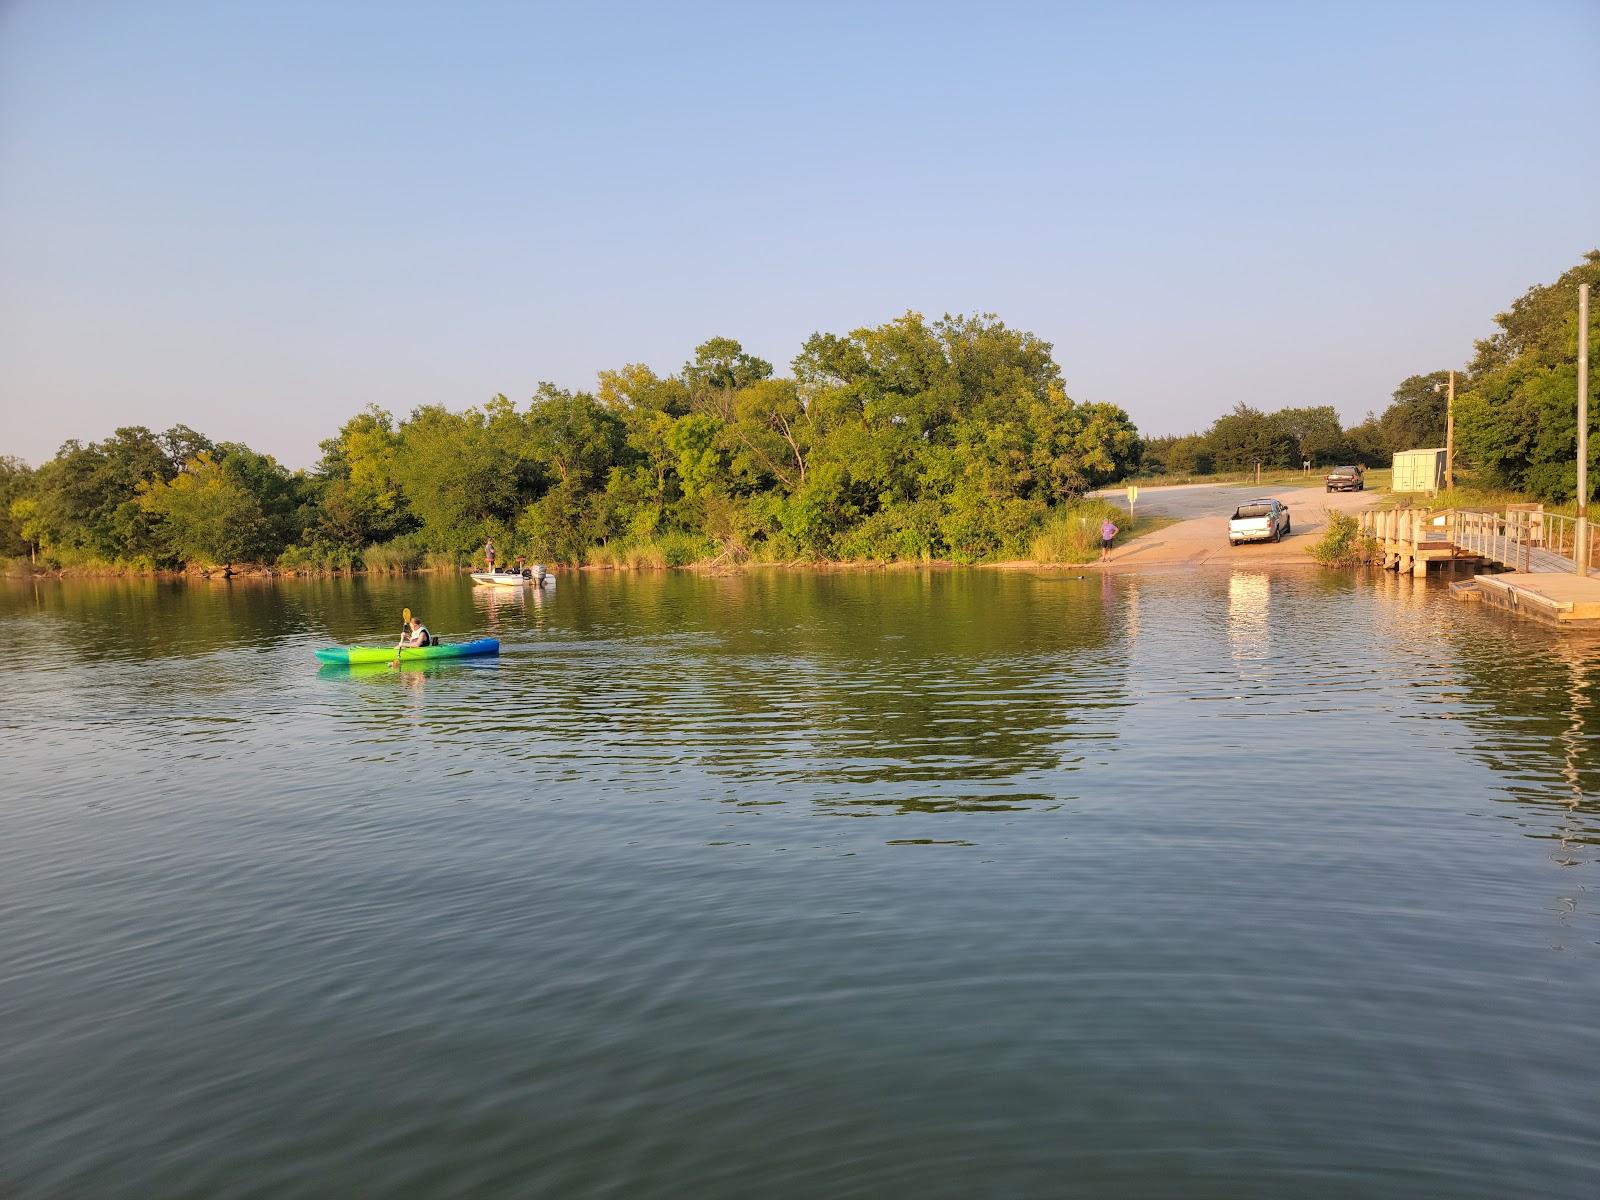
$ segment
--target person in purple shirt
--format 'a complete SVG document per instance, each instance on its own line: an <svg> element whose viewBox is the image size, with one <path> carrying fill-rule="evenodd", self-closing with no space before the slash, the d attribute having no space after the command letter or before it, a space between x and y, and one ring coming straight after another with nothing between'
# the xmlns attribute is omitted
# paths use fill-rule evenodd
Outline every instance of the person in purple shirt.
<svg viewBox="0 0 1600 1200"><path fill-rule="evenodd" d="M1108 557L1115 537L1119 531L1117 527L1108 516L1103 522L1101 528L1102 553L1101 560L1105 561Z"/></svg>

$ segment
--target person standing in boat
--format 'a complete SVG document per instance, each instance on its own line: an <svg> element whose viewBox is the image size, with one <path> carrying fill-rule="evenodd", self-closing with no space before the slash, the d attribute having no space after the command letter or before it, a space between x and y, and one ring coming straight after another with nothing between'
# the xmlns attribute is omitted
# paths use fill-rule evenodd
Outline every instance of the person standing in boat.
<svg viewBox="0 0 1600 1200"><path fill-rule="evenodd" d="M487 564L486 569L489 573L495 572L495 565L496 551L492 537L486 539L484 547L484 556Z"/></svg>

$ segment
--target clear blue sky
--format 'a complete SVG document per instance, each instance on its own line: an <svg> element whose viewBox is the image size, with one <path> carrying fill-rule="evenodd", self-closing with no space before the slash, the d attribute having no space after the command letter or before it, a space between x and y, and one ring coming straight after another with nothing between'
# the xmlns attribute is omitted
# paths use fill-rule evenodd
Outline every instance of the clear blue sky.
<svg viewBox="0 0 1600 1200"><path fill-rule="evenodd" d="M1058 5L962 4L254 4L5 0L0 26L0 451L39 462L66 437L100 438L117 425L187 423L219 439L244 440L298 467L359 406L470 405L500 391L524 401L541 379L587 388L599 369L639 360L672 371L708 336L728 334L784 368L808 334L880 322L903 312L990 311L1053 342L1073 397L1120 403L1148 433L1198 428L1232 404L1332 403L1351 419L1381 406L1404 375L1464 362L1497 313L1528 285L1552 279L1600 241L1600 4Z"/></svg>

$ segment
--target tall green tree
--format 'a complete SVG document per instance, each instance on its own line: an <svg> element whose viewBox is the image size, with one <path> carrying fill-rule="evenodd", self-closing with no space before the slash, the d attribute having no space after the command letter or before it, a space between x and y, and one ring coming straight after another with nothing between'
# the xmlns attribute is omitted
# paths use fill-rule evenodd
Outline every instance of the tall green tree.
<svg viewBox="0 0 1600 1200"><path fill-rule="evenodd" d="M404 501L395 467L400 441L392 414L372 404L342 425L336 436L321 443L322 455L312 481L315 495L311 533L313 540L353 552L406 531L413 523Z"/></svg>
<svg viewBox="0 0 1600 1200"><path fill-rule="evenodd" d="M1393 452L1393 447L1379 417L1369 411L1363 421L1345 431L1352 461L1367 466L1385 466L1390 463Z"/></svg>
<svg viewBox="0 0 1600 1200"><path fill-rule="evenodd" d="M1390 453L1411 449L1440 447L1445 444L1449 372L1444 369L1423 375L1413 375L1404 380L1394 391L1391 402L1380 418L1383 439Z"/></svg>
<svg viewBox="0 0 1600 1200"><path fill-rule="evenodd" d="M1281 409L1272 416L1295 441L1294 453L1299 462L1309 461L1314 466L1326 466L1347 460L1349 456L1348 443L1335 409L1331 405Z"/></svg>
<svg viewBox="0 0 1600 1200"><path fill-rule="evenodd" d="M683 367L682 377L694 408L726 423L733 419L734 397L739 390L772 375L772 365L766 361L746 353L738 340L717 336L696 347L694 359Z"/></svg>
<svg viewBox="0 0 1600 1200"><path fill-rule="evenodd" d="M1267 468L1280 468L1298 464L1294 456L1300 451L1293 433L1277 416L1241 403L1214 422L1207 435L1216 468L1220 471L1241 471L1253 469L1258 463Z"/></svg>
<svg viewBox="0 0 1600 1200"><path fill-rule="evenodd" d="M32 488L35 472L19 458L0 455L0 556L17 556L34 553L32 530L37 514L37 501L32 498ZM14 511L14 506L24 501L26 505Z"/></svg>
<svg viewBox="0 0 1600 1200"><path fill-rule="evenodd" d="M1173 435L1148 439L1144 444L1140 469L1150 474L1211 474L1215 469L1213 456L1206 434L1195 433L1184 435Z"/></svg>
<svg viewBox="0 0 1600 1200"><path fill-rule="evenodd" d="M271 456L260 453L241 443L219 443L211 454L230 479L254 498L261 514L261 524L255 549L257 557L271 562L288 545L304 538L307 525L314 525L315 517L309 506L314 489L305 475L285 468Z"/></svg>
<svg viewBox="0 0 1600 1200"><path fill-rule="evenodd" d="M1457 413L1458 449L1491 483L1526 491L1548 501L1564 501L1576 496L1577 291L1580 284L1600 285L1600 251L1592 251L1552 284L1531 288L1495 319L1499 332L1479 343L1464 388L1458 388ZM1600 306L1591 306L1590 345L1600 344ZM1591 429L1591 456L1600 451ZM1593 463L1588 477L1597 480Z"/></svg>
<svg viewBox="0 0 1600 1200"><path fill-rule="evenodd" d="M75 440L65 443L57 455L40 469L33 485L42 537L52 550L70 557L85 557L109 561L148 558L159 552L148 515L139 502L140 487L175 477L183 461L172 458L172 450L187 447L203 451L210 445L182 425L159 436L142 426L120 428L103 441L84 444Z"/></svg>
<svg viewBox="0 0 1600 1200"><path fill-rule="evenodd" d="M528 472L537 469L526 442L528 429L505 396L497 396L485 405L456 413L437 405L418 407L401 426L391 471L409 510L418 518L422 539L432 549L453 554L473 549L486 534L503 533L516 518L531 490Z"/></svg>
<svg viewBox="0 0 1600 1200"><path fill-rule="evenodd" d="M588 393L576 393L542 382L526 417L526 444L528 452L555 479L584 491L598 488L618 460L626 434L623 419Z"/></svg>
<svg viewBox="0 0 1600 1200"><path fill-rule="evenodd" d="M138 506L153 522L155 535L167 559L206 566L229 565L261 557L271 544L270 524L254 494L224 462L217 461L210 451L202 451L170 480L157 479L140 484Z"/></svg>
<svg viewBox="0 0 1600 1200"><path fill-rule="evenodd" d="M730 468L753 492L775 484L790 492L804 484L815 431L793 379L762 379L735 392L732 420L726 426L731 454Z"/></svg>

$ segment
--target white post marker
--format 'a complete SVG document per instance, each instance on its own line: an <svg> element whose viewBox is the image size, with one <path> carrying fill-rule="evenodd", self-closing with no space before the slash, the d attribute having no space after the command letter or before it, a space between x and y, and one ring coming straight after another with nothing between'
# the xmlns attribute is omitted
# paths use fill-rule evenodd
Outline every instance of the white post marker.
<svg viewBox="0 0 1600 1200"><path fill-rule="evenodd" d="M1134 514L1134 508L1138 495L1139 488L1134 485L1129 485L1126 489L1126 496L1129 508L1130 519Z"/></svg>

